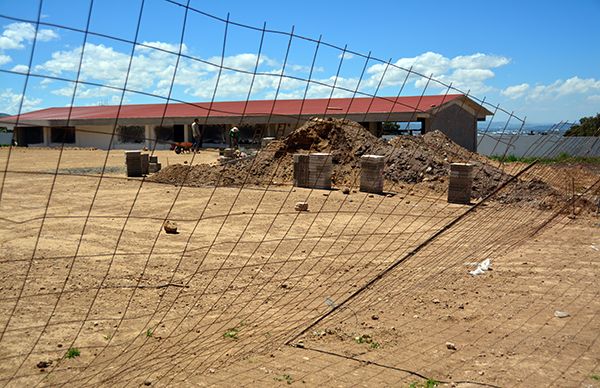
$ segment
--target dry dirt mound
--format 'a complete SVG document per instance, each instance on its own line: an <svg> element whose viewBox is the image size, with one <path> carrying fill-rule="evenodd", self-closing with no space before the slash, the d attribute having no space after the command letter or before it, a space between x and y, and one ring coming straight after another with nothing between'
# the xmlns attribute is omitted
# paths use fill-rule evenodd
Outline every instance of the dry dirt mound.
<svg viewBox="0 0 600 388"><path fill-rule="evenodd" d="M293 180L293 153L331 152L334 165L332 181L338 186L355 186L359 184L360 156L367 154L386 155L385 177L389 187L399 183L426 183L429 189L445 190L451 162L471 162L474 166L473 197L484 197L490 193L510 176L491 164L487 158L470 152L454 143L439 131L428 133L423 136L398 136L388 143L374 136L358 123L349 120L313 118L283 139L272 142L255 156L230 162L219 166L199 165L191 167L186 165L173 165L152 176L151 181L193 186L216 185L232 186L245 184L258 185L289 183ZM508 202L519 202L527 199L528 192L527 185L520 185L518 194L504 199ZM536 186L535 196L552 194L552 188L542 182Z"/></svg>

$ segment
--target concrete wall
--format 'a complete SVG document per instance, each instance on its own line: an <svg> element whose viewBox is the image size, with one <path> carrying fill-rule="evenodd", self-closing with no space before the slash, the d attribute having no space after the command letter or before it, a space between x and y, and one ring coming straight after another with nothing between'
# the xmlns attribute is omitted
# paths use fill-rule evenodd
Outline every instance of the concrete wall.
<svg viewBox="0 0 600 388"><path fill-rule="evenodd" d="M477 151L476 133L477 123L475 116L458 105L452 105L439 111L429 119L424 120L424 133L436 130L443 132L447 136L456 143L471 151Z"/></svg>
<svg viewBox="0 0 600 388"><path fill-rule="evenodd" d="M10 145L12 142L13 137L13 133L8 133L0 132L0 145Z"/></svg>
<svg viewBox="0 0 600 388"><path fill-rule="evenodd" d="M566 153L572 156L600 156L600 137L566 137L558 135L543 135L539 134L533 135L494 135L480 134L478 137L478 152L487 156L494 155L513 155L519 157L555 157L562 153Z"/></svg>
<svg viewBox="0 0 600 388"><path fill-rule="evenodd" d="M141 143L126 143L120 142L117 133L112 139L111 145L111 137L113 129L113 125L91 125L89 126L81 125L76 127L75 143L66 143L64 147L79 147L104 149L108 149L109 145L114 149L140 149L146 147L151 150L154 146L153 139L155 135L154 130L154 126L146 126L145 136L147 140ZM58 147L62 145L61 143L51 143L50 128L44 126L44 142L28 145L32 147ZM170 144L161 143L157 143L155 149L161 150L170 148Z"/></svg>
<svg viewBox="0 0 600 388"><path fill-rule="evenodd" d="M92 147L102 149L108 149L109 145L114 149L140 149L144 147L151 148L153 145L151 141L147 141L142 143L123 143L119 141L119 137L116 133L112 140L112 145L111 142L111 135L113 130L113 126L78 126L76 134L76 145L80 147ZM168 149L170 145L161 144L157 144L156 149ZM145 134L148 135L148 129ZM152 130L152 136L155 134Z"/></svg>

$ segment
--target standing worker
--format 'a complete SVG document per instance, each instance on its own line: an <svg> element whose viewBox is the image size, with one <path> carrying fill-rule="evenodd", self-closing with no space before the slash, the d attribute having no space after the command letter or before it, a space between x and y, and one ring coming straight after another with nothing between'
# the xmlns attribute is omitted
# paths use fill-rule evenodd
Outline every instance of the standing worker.
<svg viewBox="0 0 600 388"><path fill-rule="evenodd" d="M197 118L195 118L192 124L191 124L194 141L192 148L194 152L198 152L202 146L203 142L201 126L200 125Z"/></svg>
<svg viewBox="0 0 600 388"><path fill-rule="evenodd" d="M239 129L235 126L230 129L229 134L229 144L230 148L238 148L239 140Z"/></svg>

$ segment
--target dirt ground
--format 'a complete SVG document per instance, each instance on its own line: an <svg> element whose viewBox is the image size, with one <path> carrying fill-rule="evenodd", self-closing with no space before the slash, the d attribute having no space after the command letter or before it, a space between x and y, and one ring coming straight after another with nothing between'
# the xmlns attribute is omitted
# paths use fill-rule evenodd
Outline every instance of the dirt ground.
<svg viewBox="0 0 600 388"><path fill-rule="evenodd" d="M512 194L510 185L494 200L475 206L447 204L444 190L424 184L386 185L387 194L299 189L286 184L235 187L181 186L125 178L123 151L79 150L17 149L0 149L0 385L14 387L41 385L115 386L271 386L276 385L339 386L423 386L429 378L450 386L600 386L600 280L600 219L588 207L573 217L570 206L529 206L521 201L502 201ZM537 179L565 194L567 177L576 176L578 193L591 189L598 172L584 168L539 166L522 177L525 183ZM215 163L219 152L209 149L195 156L162 151L157 153L163 165ZM476 263L490 258L492 270L477 276L469 275ZM179 234L165 234L161 226L166 219L178 222ZM294 203L308 201L309 212L295 212ZM514 164L505 170L519 171ZM100 177L106 159L105 176Z"/></svg>

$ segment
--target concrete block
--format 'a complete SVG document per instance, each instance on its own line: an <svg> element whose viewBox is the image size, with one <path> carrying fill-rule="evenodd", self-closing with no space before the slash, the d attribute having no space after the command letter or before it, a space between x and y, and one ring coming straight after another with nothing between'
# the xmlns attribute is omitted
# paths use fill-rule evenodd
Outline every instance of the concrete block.
<svg viewBox="0 0 600 388"><path fill-rule="evenodd" d="M448 203L465 204L470 204L473 176L472 178L473 170L473 165L465 163L452 163L450 167L451 167L448 191Z"/></svg>

